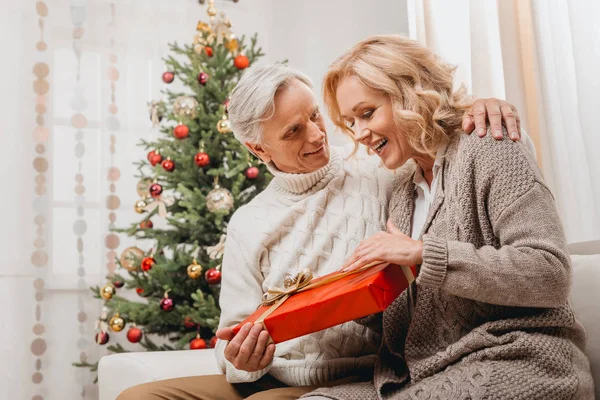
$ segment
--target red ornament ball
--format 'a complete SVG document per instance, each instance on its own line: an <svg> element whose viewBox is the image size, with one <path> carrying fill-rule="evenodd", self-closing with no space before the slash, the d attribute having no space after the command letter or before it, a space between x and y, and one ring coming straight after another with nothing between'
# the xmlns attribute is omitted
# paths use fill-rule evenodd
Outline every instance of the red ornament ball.
<svg viewBox="0 0 600 400"><path fill-rule="evenodd" d="M212 284L216 284L220 283L221 279L221 271L218 270L214 268L213 268L206 270L205 277L207 283Z"/></svg>
<svg viewBox="0 0 600 400"><path fill-rule="evenodd" d="M174 128L173 133L174 137L178 139L183 139L189 136L189 129L186 125L182 124L179 124Z"/></svg>
<svg viewBox="0 0 600 400"><path fill-rule="evenodd" d="M192 317L185 317L184 322L184 324L183 322L185 328L190 329L194 328L197 326L195 322L190 318Z"/></svg>
<svg viewBox="0 0 600 400"><path fill-rule="evenodd" d="M162 298L160 302L160 306L162 310L166 311L170 311L174 308L174 304L173 299L166 297L168 298Z"/></svg>
<svg viewBox="0 0 600 400"><path fill-rule="evenodd" d="M163 190L163 189L161 185L157 183L154 183L150 186L149 191L150 195L155 198L159 197L161 194Z"/></svg>
<svg viewBox="0 0 600 400"><path fill-rule="evenodd" d="M209 78L209 76L207 73L203 72L202 72L198 74L197 79L200 84L204 86L208 82Z"/></svg>
<svg viewBox="0 0 600 400"><path fill-rule="evenodd" d="M195 155L194 160L197 166L200 167L204 167L210 164L210 158L208 154L204 152L200 152Z"/></svg>
<svg viewBox="0 0 600 400"><path fill-rule="evenodd" d="M153 222L150 220L145 220L139 223L141 224L139 225L141 229L151 229L153 226Z"/></svg>
<svg viewBox="0 0 600 400"><path fill-rule="evenodd" d="M114 283L113 281L113 286L115 286L115 288L122 288L124 286L124 282L122 281L115 281Z"/></svg>
<svg viewBox="0 0 600 400"><path fill-rule="evenodd" d="M138 287L137 289L136 287L136 292L138 295L143 296L144 290L143 288Z"/></svg>
<svg viewBox="0 0 600 400"><path fill-rule="evenodd" d="M164 169L169 172L172 172L175 168L175 164L172 160L168 159L164 160L161 164L163 168Z"/></svg>
<svg viewBox="0 0 600 400"><path fill-rule="evenodd" d="M249 58L244 55L238 55L234 60L234 66L240 70L242 70L246 68L250 65Z"/></svg>
<svg viewBox="0 0 600 400"><path fill-rule="evenodd" d="M129 329L127 333L127 339L132 343L136 343L140 342L143 336L143 334L142 330L134 326L134 327L129 328Z"/></svg>
<svg viewBox="0 0 600 400"><path fill-rule="evenodd" d="M245 171L246 178L253 180L258 178L260 172L258 168L254 166L250 167Z"/></svg>
<svg viewBox="0 0 600 400"><path fill-rule="evenodd" d="M97 344L102 345L106 344L109 340L109 334L106 332L100 332L95 335L95 340Z"/></svg>
<svg viewBox="0 0 600 400"><path fill-rule="evenodd" d="M228 113L228 108L230 101L229 97L228 99L225 100L223 104L224 104L225 108L225 112Z"/></svg>
<svg viewBox="0 0 600 400"><path fill-rule="evenodd" d="M162 162L162 157L159 153L154 150L153 150L149 152L147 156L148 160L152 166L154 166Z"/></svg>
<svg viewBox="0 0 600 400"><path fill-rule="evenodd" d="M213 336L210 340L209 344L211 348L215 348L217 343L217 339L218 340L216 336Z"/></svg>
<svg viewBox="0 0 600 400"><path fill-rule="evenodd" d="M205 46L205 48L204 49L208 57L212 57L213 55L213 49L209 46Z"/></svg>
<svg viewBox="0 0 600 400"><path fill-rule="evenodd" d="M173 72L167 71L162 74L162 81L168 84L173 82L174 78L175 77Z"/></svg>
<svg viewBox="0 0 600 400"><path fill-rule="evenodd" d="M193 350L197 350L206 349L207 345L205 340L197 337L190 342L190 349Z"/></svg>
<svg viewBox="0 0 600 400"><path fill-rule="evenodd" d="M155 259L152 257L145 257L142 261L141 266L142 270L146 272L150 270L155 263Z"/></svg>

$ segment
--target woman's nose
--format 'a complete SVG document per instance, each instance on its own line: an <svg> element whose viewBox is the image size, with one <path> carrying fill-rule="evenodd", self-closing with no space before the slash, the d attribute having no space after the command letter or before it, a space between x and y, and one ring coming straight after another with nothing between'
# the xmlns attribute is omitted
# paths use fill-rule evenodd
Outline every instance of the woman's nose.
<svg viewBox="0 0 600 400"><path fill-rule="evenodd" d="M360 143L365 144L368 142L368 139L371 135L371 131L367 128L363 128L365 129L361 129L355 137L355 141Z"/></svg>

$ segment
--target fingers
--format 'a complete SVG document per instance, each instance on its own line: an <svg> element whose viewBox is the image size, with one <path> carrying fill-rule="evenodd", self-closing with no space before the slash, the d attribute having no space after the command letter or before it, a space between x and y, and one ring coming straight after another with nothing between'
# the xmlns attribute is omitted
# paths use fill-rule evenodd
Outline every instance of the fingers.
<svg viewBox="0 0 600 400"><path fill-rule="evenodd" d="M473 108L471 108L464 114L462 122L462 128L464 132L468 134L472 133L475 128L475 126L473 114Z"/></svg>
<svg viewBox="0 0 600 400"><path fill-rule="evenodd" d="M258 366L258 370L261 370L265 368L272 362L274 355L276 347L274 344L269 344L266 349L264 354Z"/></svg>
<svg viewBox="0 0 600 400"><path fill-rule="evenodd" d="M228 341L233 339L234 335L233 332L232 327L227 327L219 329L218 329L215 334L216 337L220 340Z"/></svg>
<svg viewBox="0 0 600 400"><path fill-rule="evenodd" d="M505 103L501 105L500 109L502 116L502 120L503 120L509 134L509 137L514 141L518 141L520 138L520 134L517 127L517 115L509 103L503 102Z"/></svg>
<svg viewBox="0 0 600 400"><path fill-rule="evenodd" d="M247 337L252 327L252 323L246 323L227 345L224 351L224 355L226 359L235 365L239 352L243 343Z"/></svg>
<svg viewBox="0 0 600 400"><path fill-rule="evenodd" d="M263 328L260 324L254 324L249 331L247 336L241 345L233 363L237 369L248 370L251 365L249 365L249 361L254 351L259 335Z"/></svg>
<svg viewBox="0 0 600 400"><path fill-rule="evenodd" d="M254 347L252 354L249 359L246 367L250 369L254 369L258 370L263 368L259 368L260 364L265 352L270 335L267 331L263 329L259 334L256 344Z"/></svg>
<svg viewBox="0 0 600 400"><path fill-rule="evenodd" d="M503 139L502 126L502 114L500 110L499 102L495 99L489 99L485 104L487 115L492 133L493 137L496 139Z"/></svg>
<svg viewBox="0 0 600 400"><path fill-rule="evenodd" d="M400 231L391 221L392 220L388 220L386 224L387 232L396 235L403 235L403 232Z"/></svg>
<svg viewBox="0 0 600 400"><path fill-rule="evenodd" d="M479 137L485 136L487 130L486 117L486 111L485 102L482 98L475 101L472 107L472 114L474 121L475 125L475 129Z"/></svg>

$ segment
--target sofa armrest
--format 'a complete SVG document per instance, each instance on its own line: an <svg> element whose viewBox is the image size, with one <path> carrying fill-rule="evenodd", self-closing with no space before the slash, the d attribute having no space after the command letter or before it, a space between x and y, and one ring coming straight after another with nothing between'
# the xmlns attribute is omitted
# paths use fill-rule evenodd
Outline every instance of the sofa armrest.
<svg viewBox="0 0 600 400"><path fill-rule="evenodd" d="M195 350L125 353L109 355L101 358L98 369L99 400L114 400L124 389L143 383L172 378L217 374L221 373L217 365L213 348L204 350Z"/></svg>

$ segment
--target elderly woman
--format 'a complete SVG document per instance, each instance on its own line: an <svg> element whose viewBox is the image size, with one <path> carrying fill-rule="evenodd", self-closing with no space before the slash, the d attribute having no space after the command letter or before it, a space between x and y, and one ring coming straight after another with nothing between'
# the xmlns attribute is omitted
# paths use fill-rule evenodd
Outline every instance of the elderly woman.
<svg viewBox="0 0 600 400"><path fill-rule="evenodd" d="M570 263L562 228L552 197L532 156L522 144L465 135L461 130L462 115L470 105L464 90L452 90L453 69L417 43L397 36L376 36L359 43L331 66L324 80L325 100L334 123L379 156L386 168L394 170L407 165L398 176L390 203L388 230L363 241L345 264L346 269L358 268L376 260L419 267L416 285L398 298L383 314L383 343L376 363L374 381L319 390L315 394L338 399L593 399L593 386L588 361L583 353L584 333L569 304Z"/></svg>
<svg viewBox="0 0 600 400"><path fill-rule="evenodd" d="M222 310L216 355L223 375L174 379L136 386L122 393L118 399L294 399L321 385L371 379L377 350L380 344L380 335L357 323L352 322L276 345L268 344L269 333L247 323L234 338L231 328L255 311L268 287L281 285L287 276L309 267L318 276L338 270L360 242L384 229L388 214L387 209L393 181L393 174L379 167L376 157L346 158L351 152L329 146L324 120L307 76L280 64L248 69L233 92L229 105L229 115L236 137L269 166L274 178L267 188L250 202L236 211L229 222L222 270L223 274L220 302ZM476 108L487 108L500 126L500 109L506 114L506 124L518 129L512 106L505 102L480 100ZM465 115L465 124L473 128L473 116L477 125L485 124L485 111Z"/></svg>

